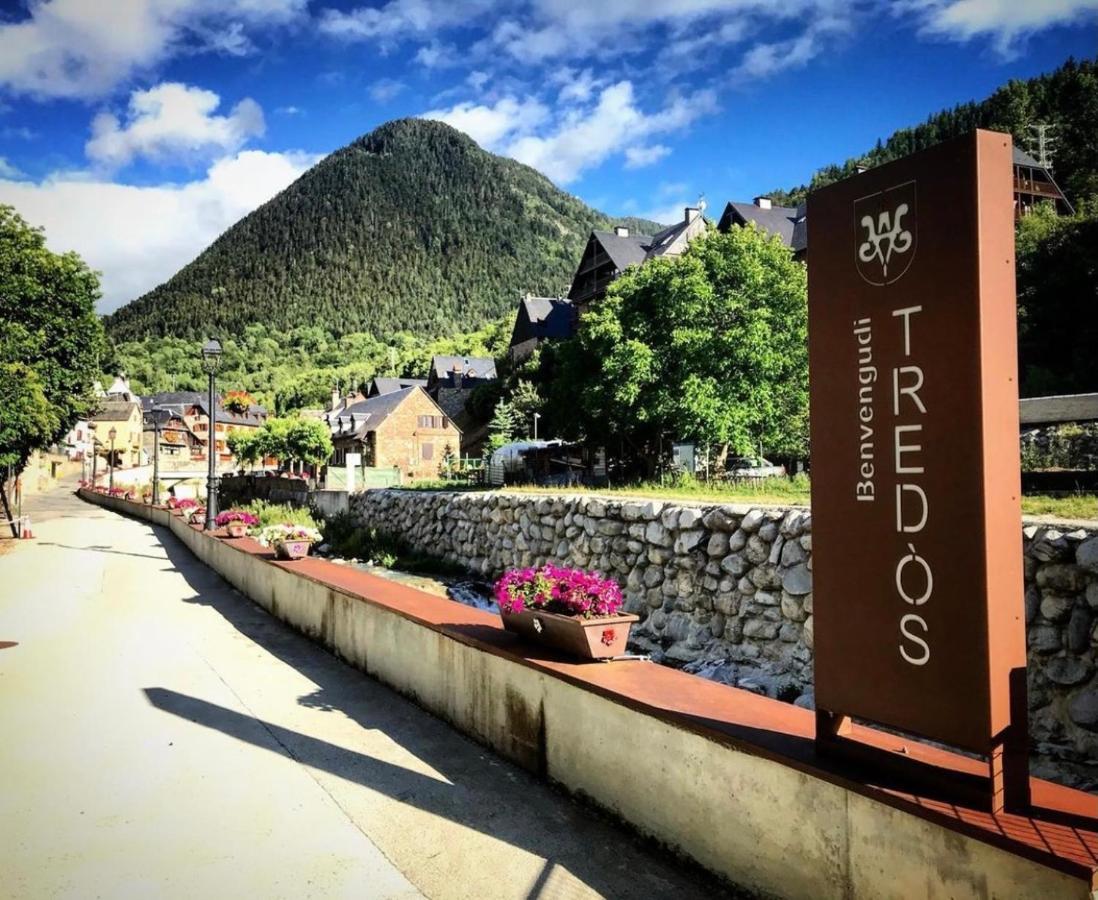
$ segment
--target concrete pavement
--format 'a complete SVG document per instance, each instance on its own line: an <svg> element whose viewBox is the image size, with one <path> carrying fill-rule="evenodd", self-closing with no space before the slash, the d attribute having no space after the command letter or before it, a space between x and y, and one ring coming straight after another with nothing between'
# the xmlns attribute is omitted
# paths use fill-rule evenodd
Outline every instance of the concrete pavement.
<svg viewBox="0 0 1098 900"><path fill-rule="evenodd" d="M0 648L0 683L0 897L385 897L477 898L722 896L720 886L550 789L287 629L210 572L167 532L83 503L66 492L29 499L37 537L0 557Z"/></svg>

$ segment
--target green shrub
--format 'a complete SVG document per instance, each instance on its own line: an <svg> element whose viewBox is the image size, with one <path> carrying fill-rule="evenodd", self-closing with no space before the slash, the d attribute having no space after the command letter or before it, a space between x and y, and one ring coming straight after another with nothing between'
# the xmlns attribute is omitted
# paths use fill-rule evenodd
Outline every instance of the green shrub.
<svg viewBox="0 0 1098 900"><path fill-rule="evenodd" d="M314 516L306 509L285 504L275 504L260 500L255 500L250 503L235 508L246 510L256 515L260 523L259 527L263 528L269 525L286 523L306 526L312 528L319 528Z"/></svg>

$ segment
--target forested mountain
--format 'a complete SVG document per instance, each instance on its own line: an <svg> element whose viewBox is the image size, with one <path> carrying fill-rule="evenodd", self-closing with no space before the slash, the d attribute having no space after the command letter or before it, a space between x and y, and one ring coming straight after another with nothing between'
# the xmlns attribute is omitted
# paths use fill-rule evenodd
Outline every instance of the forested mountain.
<svg viewBox="0 0 1098 900"><path fill-rule="evenodd" d="M1098 195L1098 60L1070 60L1053 72L1027 80L1011 80L983 101L965 103L929 116L922 124L897 131L863 155L819 170L808 184L788 190L775 190L768 195L779 205L792 206L803 200L808 191L853 175L858 165L876 166L968 132L978 127L1011 132L1018 147L1035 149L1035 125L1049 125L1054 176L1072 203Z"/></svg>
<svg viewBox="0 0 1098 900"><path fill-rule="evenodd" d="M164 335L183 337L237 333L248 323L261 322L280 330L314 324L333 334L368 331L381 337L401 330L431 338L471 330L513 308L521 292L555 295L567 288L589 231L623 221L639 233L653 233L662 226L642 220L613 220L559 189L533 168L486 152L460 131L438 122L407 118L388 123L325 158L277 196L233 226L170 280L107 317L108 331L117 342Z"/></svg>

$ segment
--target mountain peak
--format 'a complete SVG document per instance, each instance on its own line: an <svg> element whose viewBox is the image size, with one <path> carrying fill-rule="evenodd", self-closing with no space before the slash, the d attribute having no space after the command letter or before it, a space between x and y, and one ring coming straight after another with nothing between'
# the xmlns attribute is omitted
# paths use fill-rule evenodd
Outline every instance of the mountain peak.
<svg viewBox="0 0 1098 900"><path fill-rule="evenodd" d="M322 160L269 202L239 221L171 279L108 317L107 326L116 340L132 340L150 335L197 336L210 332L232 333L256 321L283 328L315 323L334 333L369 330L382 337L401 330L432 337L471 330L513 308L517 297L527 292L552 296L565 291L590 230L608 228L614 220L560 190L534 169L484 151L465 134L442 122L412 118L387 122Z"/></svg>

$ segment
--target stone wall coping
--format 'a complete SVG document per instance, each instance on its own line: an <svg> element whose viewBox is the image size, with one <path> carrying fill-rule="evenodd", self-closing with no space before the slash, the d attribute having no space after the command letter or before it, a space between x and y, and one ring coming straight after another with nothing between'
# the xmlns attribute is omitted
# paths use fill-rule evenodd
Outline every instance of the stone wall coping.
<svg viewBox="0 0 1098 900"><path fill-rule="evenodd" d="M355 493L380 493L421 494L429 496L468 497L506 497L510 499L548 499L552 501L572 501L578 498L594 498L607 502L656 502L675 507L708 508L718 507L729 511L736 515L743 515L755 509L812 511L810 504L753 502L749 503L738 502L724 503L712 500L691 500L675 497L662 497L640 494L589 492L516 491L500 490L460 490L387 487L366 489ZM1022 515L1021 526L1051 526L1059 528L1098 530L1098 519L1069 519L1046 515Z"/></svg>
<svg viewBox="0 0 1098 900"><path fill-rule="evenodd" d="M874 771L872 784L866 780L864 768L831 756L819 756L813 739L815 723L812 711L646 661L577 663L525 644L503 628L498 616L355 569L313 557L291 562L276 561L272 552L251 538L234 539L202 534L204 540L215 540L351 598L391 611L463 644L529 668L744 753L769 759L935 824L992 845L1098 886L1098 797L1031 777L1032 806L1029 814L990 813L959 800L946 785L967 782L970 787L985 771L981 761L857 724L853 733L857 741L907 761L908 771L889 775ZM82 499L149 519L150 505L79 490ZM925 789L930 771L941 788L932 792ZM181 520L176 527L204 530Z"/></svg>

